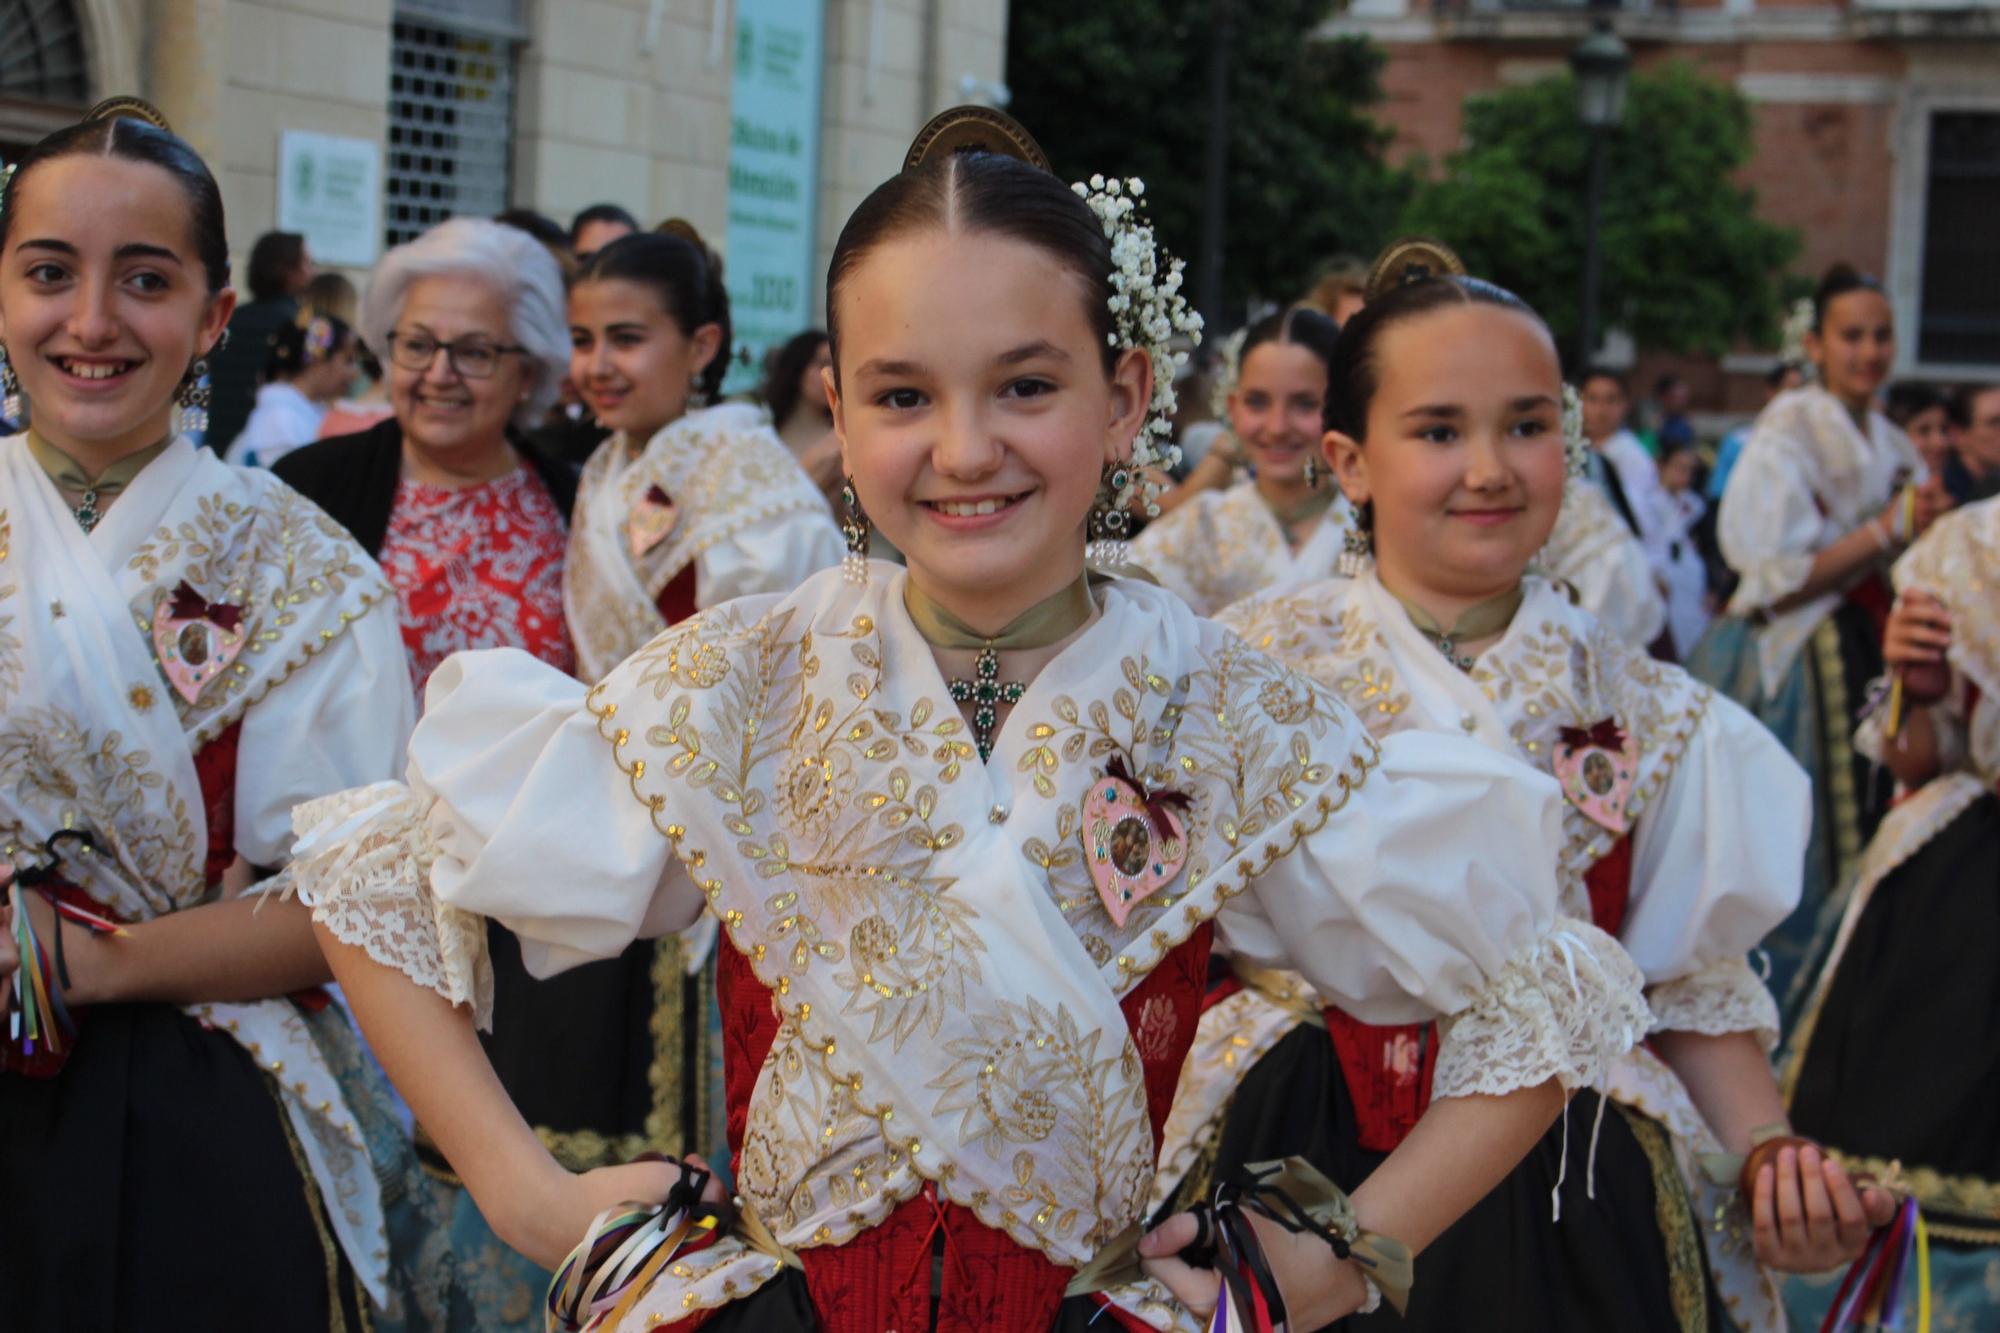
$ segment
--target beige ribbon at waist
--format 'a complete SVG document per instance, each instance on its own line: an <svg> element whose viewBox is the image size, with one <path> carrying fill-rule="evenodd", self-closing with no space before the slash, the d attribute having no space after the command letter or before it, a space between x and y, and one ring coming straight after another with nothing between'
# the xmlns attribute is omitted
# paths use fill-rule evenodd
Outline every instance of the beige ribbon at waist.
<svg viewBox="0 0 2000 1333"><path fill-rule="evenodd" d="M1239 958L1231 958L1232 970L1244 987L1280 1009L1290 1012L1305 1022L1324 1028L1326 1024L1324 1012L1316 994L1295 975L1280 969L1258 965Z"/></svg>
<svg viewBox="0 0 2000 1333"><path fill-rule="evenodd" d="M1292 1156L1279 1161L1248 1164L1245 1171L1254 1177L1275 1171L1267 1180L1323 1226L1347 1242L1353 1258L1382 1291L1385 1300L1400 1313L1405 1309L1413 1283L1413 1256L1404 1243L1361 1228L1347 1194L1301 1157ZM1089 1263L1078 1269L1065 1289L1065 1297L1085 1295L1143 1281L1145 1277L1137 1247L1146 1230L1136 1221L1111 1240Z"/></svg>

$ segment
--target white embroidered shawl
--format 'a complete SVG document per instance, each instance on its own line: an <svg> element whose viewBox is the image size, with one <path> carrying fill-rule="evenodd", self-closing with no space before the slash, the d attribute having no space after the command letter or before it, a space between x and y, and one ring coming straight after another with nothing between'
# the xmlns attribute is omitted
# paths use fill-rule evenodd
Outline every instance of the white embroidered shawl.
<svg viewBox="0 0 2000 1333"><path fill-rule="evenodd" d="M1879 413L1870 412L1865 436L1840 402L1822 388L1811 386L1780 394L1761 412L1725 489L1716 531L1724 556L1742 578L1728 609L1742 617L1768 609L1805 585L1816 553L1878 512L1902 483L1922 480L1926 468L1905 434ZM1766 695L1775 694L1812 632L1840 604L1837 590L1773 615L1755 631L1761 682Z"/></svg>
<svg viewBox="0 0 2000 1333"><path fill-rule="evenodd" d="M655 603L666 586L691 563L697 567L696 600L701 610L740 596L789 591L815 571L839 563L843 547L822 495L754 406L726 404L692 413L660 430L633 459L622 432L604 440L588 459L579 483L563 580L565 614L585 680L596 681L666 627ZM635 557L630 538L632 517L656 486L678 510L672 529Z"/></svg>
<svg viewBox="0 0 2000 1333"><path fill-rule="evenodd" d="M1205 491L1149 525L1129 545L1129 558L1171 591L1181 596L1200 615L1211 615L1251 595L1281 593L1301 583L1332 575L1353 518L1345 497L1338 497L1296 552L1287 543L1282 529L1257 490L1254 479L1247 479L1223 491Z"/></svg>
<svg viewBox="0 0 2000 1333"><path fill-rule="evenodd" d="M1556 834L1552 784L1485 749L1440 736L1402 736L1379 748L1336 699L1192 614L1170 593L1127 579L1100 587L1101 615L1030 684L982 765L927 645L901 606L902 571L879 563L863 588L823 572L790 597L736 601L666 632L588 694L517 653L460 654L439 668L412 748L411 791L384 785L301 809L297 880L331 930L457 1001L479 1001L480 914L512 928L537 971L614 953L635 936L681 928L701 900L776 999L782 1021L751 1098L738 1188L787 1247L837 1244L879 1221L928 1181L989 1224L1066 1266L1079 1266L1141 1216L1154 1168L1141 1067L1117 1000L1208 919L1239 954L1305 966L1319 986L1377 1022L1447 1018L1454 1039L1439 1074L1448 1095L1589 1078L1600 1053L1627 1047L1646 1021L1635 971L1609 941L1586 926L1555 930L1555 879L1541 847ZM1080 806L1112 755L1191 797L1187 867L1119 929L1104 910L1085 866ZM670 1268L639 1306L641 1315L673 1317L740 1295L778 1270L734 1239ZM1118 1297L1166 1327L1174 1316L1150 1287ZM1480 848L1477 859L1440 850L1441 828ZM552 866L569 888L547 893Z"/></svg>
<svg viewBox="0 0 2000 1333"><path fill-rule="evenodd" d="M386 772L412 714L393 618L380 621L379 673L356 657L354 623L392 595L378 569L332 519L267 473L229 467L183 438L142 470L90 534L84 533L19 436L0 439L0 719L0 842L17 858L62 828L90 832L100 852L67 854L63 875L124 919L146 920L205 901L208 827L193 754L233 724L244 721L238 784L276 774L289 751L306 770L338 784ZM358 1129L335 1079L290 1001L186 1005L187 1012L237 1039L284 1090L282 1101L343 1247L371 1294L385 1300L386 1256L379 1188ZM240 605L246 641L239 657L189 704L167 681L156 659L149 627L183 580L210 601ZM372 700L372 719L336 706L297 719L297 748L265 728L253 745L251 717L335 700L327 676L350 670L402 692ZM314 764L342 750L339 726L360 728L348 763ZM263 856L283 853L240 828L238 842ZM244 792L239 812L258 799Z"/></svg>

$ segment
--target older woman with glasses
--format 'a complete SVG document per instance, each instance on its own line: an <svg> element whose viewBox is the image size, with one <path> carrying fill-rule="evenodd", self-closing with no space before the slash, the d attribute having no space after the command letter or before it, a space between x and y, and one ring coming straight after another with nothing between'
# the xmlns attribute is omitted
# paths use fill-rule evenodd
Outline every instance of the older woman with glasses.
<svg viewBox="0 0 2000 1333"><path fill-rule="evenodd" d="M386 357L393 416L368 430L300 449L283 459L278 474L329 512L380 562L399 595L402 630L418 691L443 657L461 649L512 646L568 671L574 662L562 612L561 578L575 479L567 466L536 451L523 434L553 403L569 353L563 278L545 249L521 232L481 219L454 219L389 252L374 274L360 317L364 339Z"/></svg>

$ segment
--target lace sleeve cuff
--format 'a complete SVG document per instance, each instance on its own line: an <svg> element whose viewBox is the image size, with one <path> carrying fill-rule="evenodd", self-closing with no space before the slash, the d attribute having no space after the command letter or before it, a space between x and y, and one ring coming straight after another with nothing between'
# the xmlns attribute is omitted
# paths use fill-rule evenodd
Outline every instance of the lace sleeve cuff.
<svg viewBox="0 0 2000 1333"><path fill-rule="evenodd" d="M1614 939L1590 924L1560 917L1550 932L1508 961L1466 1006L1442 1021L1433 1096L1500 1095L1557 1078L1569 1090L1600 1082L1606 1067L1640 1040L1651 1025L1640 972Z"/></svg>
<svg viewBox="0 0 2000 1333"><path fill-rule="evenodd" d="M294 890L328 932L456 1005L471 1005L478 1027L491 1030L493 983L486 947L484 918L436 901L428 883L438 852L425 820L429 804L401 783L383 782L303 803L292 814L297 840L293 860L273 887Z"/></svg>
<svg viewBox="0 0 2000 1333"><path fill-rule="evenodd" d="M1767 1053L1776 1048L1779 1032L1779 1013L1774 999L1744 958L1732 957L1713 960L1694 973L1652 987L1646 995L1654 1015L1653 1031L1682 1031L1714 1036L1746 1031L1755 1033Z"/></svg>

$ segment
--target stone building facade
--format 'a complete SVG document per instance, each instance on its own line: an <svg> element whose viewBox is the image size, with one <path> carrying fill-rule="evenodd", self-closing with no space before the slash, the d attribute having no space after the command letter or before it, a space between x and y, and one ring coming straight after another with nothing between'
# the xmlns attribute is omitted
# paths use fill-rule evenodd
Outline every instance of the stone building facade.
<svg viewBox="0 0 2000 1333"><path fill-rule="evenodd" d="M222 185L239 276L249 245L278 218L280 138L291 129L366 141L381 148L385 204L379 226L386 244L450 212L489 214L506 205L533 207L566 224L577 209L603 200L623 205L645 222L684 216L721 248L727 235L737 8L736 0L0 0L0 157L8 157L103 96L131 91L152 100L212 164ZM784 0L799 14L822 8L815 279L820 282L840 223L870 188L898 168L911 136L934 111L999 89L1005 54L1006 0ZM423 127L446 119L459 129L448 151L423 142Z"/></svg>
<svg viewBox="0 0 2000 1333"><path fill-rule="evenodd" d="M1753 106L1755 151L1746 175L1767 218L1799 229L1805 242L1798 271L1813 276L1840 259L1882 276L1898 313L1900 374L1946 382L2000 379L2000 94L2000 0L1624 0L1609 12L1638 64L1686 60L1741 89ZM1441 160L1459 144L1466 96L1559 72L1590 24L1593 10L1559 0L1355 0L1326 32L1367 34L1388 48L1382 118L1396 130L1394 153ZM1740 410L1757 402L1757 377L1774 362L1768 348L1705 363L1639 356L1637 378L1645 388L1661 369L1689 373L1699 402L1715 410Z"/></svg>

